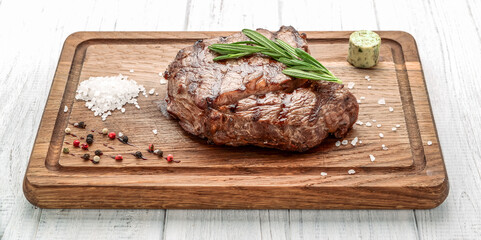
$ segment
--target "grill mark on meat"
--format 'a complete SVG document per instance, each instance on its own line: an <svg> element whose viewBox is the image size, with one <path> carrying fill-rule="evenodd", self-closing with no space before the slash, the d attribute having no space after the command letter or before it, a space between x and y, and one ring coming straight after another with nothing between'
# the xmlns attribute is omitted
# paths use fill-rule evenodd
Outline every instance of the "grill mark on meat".
<svg viewBox="0 0 481 240"><path fill-rule="evenodd" d="M250 40L240 32L233 35L198 41L191 46L181 50L165 72L164 77L168 80L167 111L179 120L180 126L190 133L205 138L211 143L238 146L248 144L294 151L305 151L317 145L330 134L338 137L343 136L357 119L358 105L354 96L337 83L316 82L303 79L293 79L281 73L285 65L262 55L256 54L238 59L232 59L214 62L213 58L218 55L210 51L207 46L214 43L229 43ZM297 32L294 28L284 26L274 33L261 29L257 31L271 39L278 38L295 47L301 48L308 52L306 36Z"/></svg>

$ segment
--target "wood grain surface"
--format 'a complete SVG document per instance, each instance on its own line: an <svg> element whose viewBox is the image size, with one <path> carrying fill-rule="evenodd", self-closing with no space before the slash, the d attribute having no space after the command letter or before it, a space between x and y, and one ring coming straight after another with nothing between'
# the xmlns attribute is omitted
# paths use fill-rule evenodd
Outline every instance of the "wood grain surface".
<svg viewBox="0 0 481 240"><path fill-rule="evenodd" d="M140 0L133 2L108 0L98 1L50 1L0 0L0 120L0 218L0 238L6 239L157 239L481 239L481 206L477 200L481 197L481 175L479 162L481 149L480 111L472 111L481 98L481 68L481 39L480 30L481 4L477 1L422 0L388 1L371 0L301 1L278 0L254 1L191 0L163 1ZM223 31L262 27L273 30L283 24L292 25L301 30L329 31L369 29L376 30L402 30L411 33L416 39L435 120L450 182L450 192L446 201L437 208L426 210L160 210L111 210L43 209L32 206L25 198L22 189L23 179L65 38L75 31Z"/></svg>
<svg viewBox="0 0 481 240"><path fill-rule="evenodd" d="M166 118L158 107L165 99L166 85L161 85L159 73L164 70L180 49L199 39L223 36L233 34L229 32L77 32L66 39L26 176L24 186L25 195L33 204L45 208L224 208L287 209L430 208L438 206L446 197L448 192L447 178L436 134L415 42L411 35L403 32L380 32L383 42L380 54L380 62L374 69L356 69L345 61L350 32L307 32L307 39L312 55L321 61L346 83L355 84L352 91L361 100L359 120L373 125L356 125L345 138L349 144L336 147L334 138L303 154L256 147L230 147L210 145L204 140L189 135L180 128L175 120ZM95 76L109 76L118 74L129 76L147 89L155 88L159 95L139 96L140 110L128 105L124 114L117 110L104 122L85 107L85 102L73 99L79 82ZM170 163L145 151L149 143L154 143L167 154L173 154L180 163ZM129 136L129 146L99 133L104 127ZM86 150L72 147L71 142L94 133L94 143ZM89 153L93 156L97 148L105 153L98 165L80 158L82 154ZM147 159L137 159L131 154L142 150ZM82 121L88 125L85 129L75 128L72 124ZM109 156L124 155L124 161L116 161ZM355 146L349 143L356 137L362 142ZM71 135L63 133L66 126L73 128ZM71 149L70 154L61 153L64 146ZM401 125L397 131L391 131L396 125ZM371 162L370 154L374 155L376 160ZM95 202L89 200L94 196L99 200ZM160 132L154 135L152 129L156 129ZM386 103L380 104L379 99L384 99ZM328 176L321 176L321 172L326 172ZM64 106L68 106L68 111L64 112ZM382 149L383 143L389 150Z"/></svg>

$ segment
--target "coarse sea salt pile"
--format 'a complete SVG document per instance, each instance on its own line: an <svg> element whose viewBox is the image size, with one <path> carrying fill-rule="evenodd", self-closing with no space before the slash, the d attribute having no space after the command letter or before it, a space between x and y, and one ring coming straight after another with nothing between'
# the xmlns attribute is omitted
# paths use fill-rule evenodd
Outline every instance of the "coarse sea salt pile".
<svg viewBox="0 0 481 240"><path fill-rule="evenodd" d="M86 101L85 106L94 112L94 116L100 116L104 122L108 116L111 115L111 111L116 109L121 110L126 103L134 104L138 108L140 108L136 99L141 91L144 96L147 96L145 88L141 85L138 85L136 81L127 79L129 78L120 74L118 76L98 77L91 77L87 80L81 82L78 87L76 93L76 99Z"/></svg>

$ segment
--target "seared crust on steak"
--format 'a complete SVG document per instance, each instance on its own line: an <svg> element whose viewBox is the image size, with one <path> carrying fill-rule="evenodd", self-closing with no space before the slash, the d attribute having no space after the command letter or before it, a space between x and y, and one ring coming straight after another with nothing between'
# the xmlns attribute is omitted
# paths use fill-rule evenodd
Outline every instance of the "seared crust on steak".
<svg viewBox="0 0 481 240"><path fill-rule="evenodd" d="M339 137L344 136L357 119L359 109L356 98L341 85L336 83L312 81L301 79L294 79L281 73L285 65L262 55L257 54L247 57L216 62L212 60L218 55L206 48L213 43L229 43L249 40L244 34L238 33L230 36L197 41L194 45L180 50L175 59L169 66L164 75L168 82L167 111L178 120L183 129L192 134L208 139L214 143L234 146L251 145L294 151L305 151L319 144L330 134ZM292 27L283 26L275 33L262 29L256 31L271 39L279 38L292 46L308 51L306 40Z"/></svg>

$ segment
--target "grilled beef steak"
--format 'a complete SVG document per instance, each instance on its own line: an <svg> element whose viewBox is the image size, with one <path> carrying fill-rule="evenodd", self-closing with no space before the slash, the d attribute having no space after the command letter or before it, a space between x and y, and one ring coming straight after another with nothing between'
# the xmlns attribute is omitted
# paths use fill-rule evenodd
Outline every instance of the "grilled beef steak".
<svg viewBox="0 0 481 240"><path fill-rule="evenodd" d="M251 145L294 151L305 151L319 144L330 134L342 138L357 119L359 107L355 97L342 85L335 83L312 81L301 79L294 79L281 73L285 65L262 55L254 55L242 58L214 62L213 58L218 55L206 48L213 43L229 43L249 40L244 34L238 33L230 36L197 41L194 45L180 50L175 59L169 66L164 75L168 82L167 111L178 120L181 127L190 133L208 139L214 143L234 146ZM275 33L260 28L256 31L271 39L279 38L292 46L308 51L306 40L292 27L283 26Z"/></svg>

